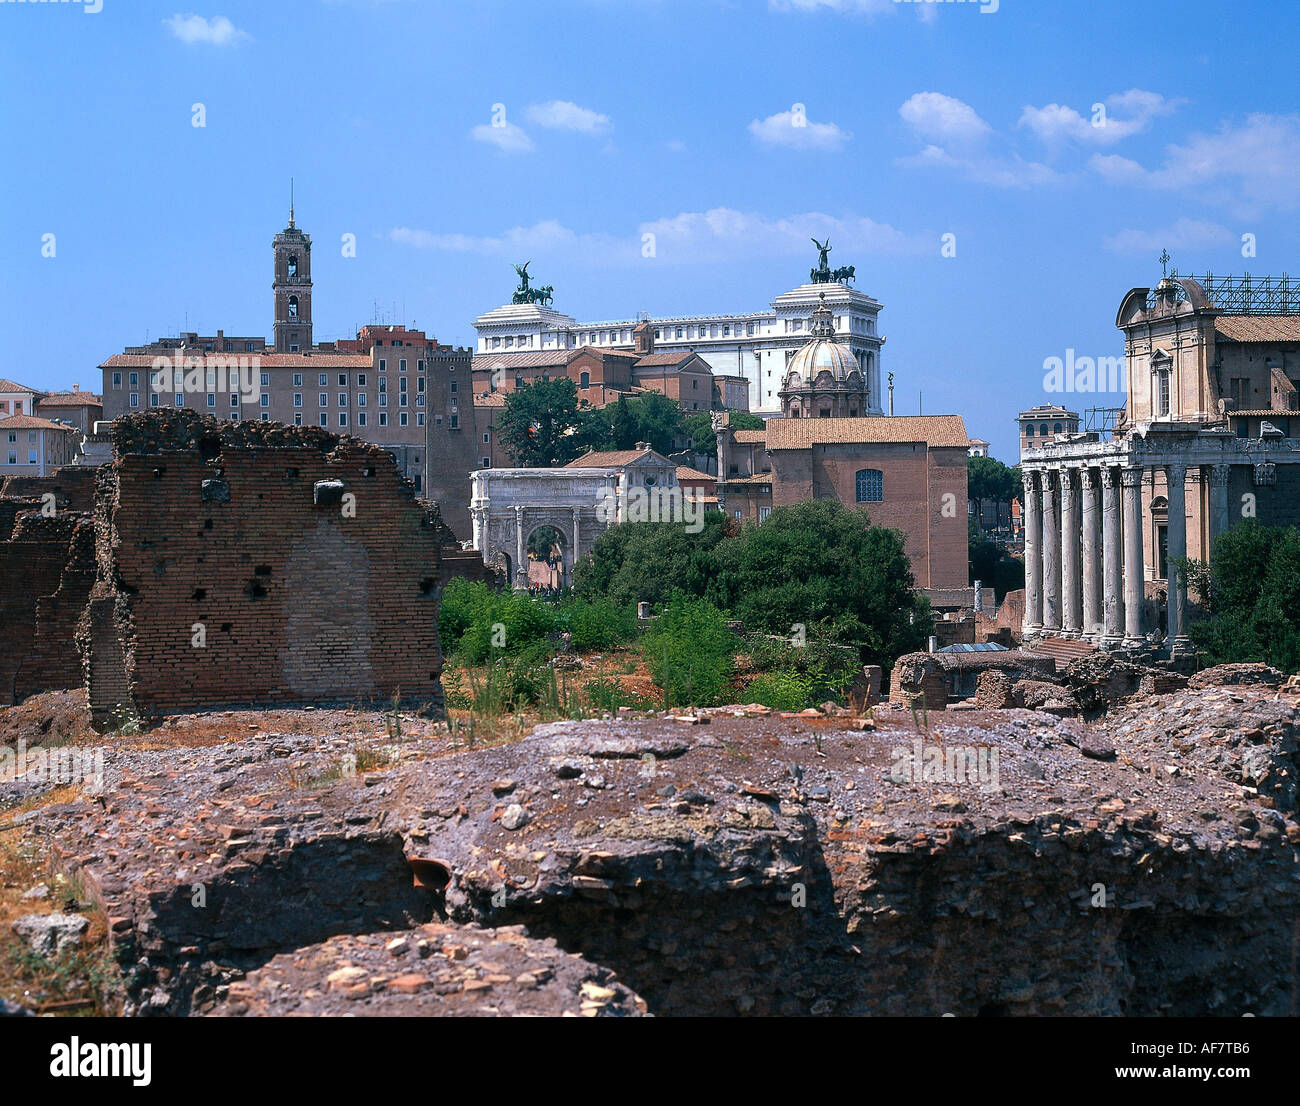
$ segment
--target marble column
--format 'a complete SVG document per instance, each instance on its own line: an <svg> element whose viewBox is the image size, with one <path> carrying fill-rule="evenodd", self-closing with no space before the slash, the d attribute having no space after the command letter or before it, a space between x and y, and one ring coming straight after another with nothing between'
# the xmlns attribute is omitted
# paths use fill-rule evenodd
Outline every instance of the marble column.
<svg viewBox="0 0 1300 1106"><path fill-rule="evenodd" d="M1080 533L1078 474L1074 469L1066 468L1060 471L1061 549L1062 577L1062 626L1064 637L1079 637L1082 629Z"/></svg>
<svg viewBox="0 0 1300 1106"><path fill-rule="evenodd" d="M1186 632L1186 582L1184 573L1178 568L1176 561L1187 556L1186 520L1186 495L1185 490L1186 468L1184 464L1166 465L1168 516L1167 527L1168 595L1168 632L1173 651L1181 651L1190 645Z"/></svg>
<svg viewBox="0 0 1300 1106"><path fill-rule="evenodd" d="M1025 614L1022 626L1022 636L1029 637L1042 631L1042 555L1041 474L1035 470L1024 470L1023 475L1023 494L1024 557L1026 588Z"/></svg>
<svg viewBox="0 0 1300 1106"><path fill-rule="evenodd" d="M527 588L527 563L525 555L525 540L523 518L524 507L516 505L515 509L516 525L516 547L515 578L514 587L520 590Z"/></svg>
<svg viewBox="0 0 1300 1106"><path fill-rule="evenodd" d="M1122 554L1120 534L1120 499L1118 470L1107 464L1101 469L1102 485L1103 572L1104 582L1103 615L1103 644L1109 647L1117 646L1123 641L1124 603L1122 592Z"/></svg>
<svg viewBox="0 0 1300 1106"><path fill-rule="evenodd" d="M1142 617L1145 595L1145 572L1143 560L1143 522L1141 492L1144 469L1139 465L1122 468L1124 527L1124 565L1125 647L1136 648L1144 644Z"/></svg>
<svg viewBox="0 0 1300 1106"><path fill-rule="evenodd" d="M1217 464L1203 467L1203 471L1208 478L1210 503L1209 538L1212 553L1213 543L1230 525L1228 490L1231 466L1227 464Z"/></svg>
<svg viewBox="0 0 1300 1106"><path fill-rule="evenodd" d="M1057 499L1058 474L1051 470L1044 470L1042 474L1043 536L1043 618L1044 630L1048 632L1059 632L1061 628L1061 605L1060 601L1061 573L1061 531Z"/></svg>
<svg viewBox="0 0 1300 1106"><path fill-rule="evenodd" d="M1103 634L1101 519L1100 474L1094 469L1086 468L1080 474L1082 483L1081 544L1083 592L1082 599L1082 620L1083 636L1089 641L1100 642Z"/></svg>

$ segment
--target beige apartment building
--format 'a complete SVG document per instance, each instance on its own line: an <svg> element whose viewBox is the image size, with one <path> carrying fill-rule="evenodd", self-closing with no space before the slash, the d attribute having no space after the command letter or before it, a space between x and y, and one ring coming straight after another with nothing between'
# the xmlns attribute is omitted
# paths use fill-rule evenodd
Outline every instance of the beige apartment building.
<svg viewBox="0 0 1300 1106"><path fill-rule="evenodd" d="M11 415L0 419L0 478L7 476L45 476L57 468L74 462L82 434L74 427L32 415Z"/></svg>

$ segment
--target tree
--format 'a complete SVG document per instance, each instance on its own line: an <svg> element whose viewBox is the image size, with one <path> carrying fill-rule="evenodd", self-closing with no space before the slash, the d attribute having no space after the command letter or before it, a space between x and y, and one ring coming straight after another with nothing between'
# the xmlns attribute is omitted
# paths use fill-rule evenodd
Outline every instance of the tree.
<svg viewBox="0 0 1300 1106"><path fill-rule="evenodd" d="M972 520L969 530L969 583L974 584L978 579L984 586L993 587L996 602L1000 603L1008 591L1016 590L1025 587L1024 562L1009 555L1003 547L985 538Z"/></svg>
<svg viewBox="0 0 1300 1106"><path fill-rule="evenodd" d="M729 412L729 424L732 430L761 430L765 428L765 421L760 417L746 411L734 410Z"/></svg>
<svg viewBox="0 0 1300 1106"><path fill-rule="evenodd" d="M657 451L665 455L673 451L683 428L683 411L678 403L658 392L652 391L630 398L620 396L611 423L611 437L615 449L632 449L638 441L646 441ZM630 440L623 436L631 430Z"/></svg>
<svg viewBox="0 0 1300 1106"><path fill-rule="evenodd" d="M637 439L638 427L635 419L629 407L627 395L620 395L615 404L605 407L610 420L610 438L608 444L609 448L615 450L632 449Z"/></svg>
<svg viewBox="0 0 1300 1106"><path fill-rule="evenodd" d="M1022 497L1021 475L1018 468L1011 468L993 458L979 456L968 458L968 496L975 506L975 517L982 529L982 506L985 501L990 501L998 505L1010 505L1011 499ZM998 514L998 524L1001 525L1001 510Z"/></svg>
<svg viewBox="0 0 1300 1106"><path fill-rule="evenodd" d="M577 388L573 380L563 377L553 380L538 380L506 395L505 406L498 425L498 437L522 467L559 467L577 458L605 435L605 424L599 413L577 397Z"/></svg>
<svg viewBox="0 0 1300 1106"><path fill-rule="evenodd" d="M1199 593L1203 614L1189 625L1189 637L1211 664L1260 661L1292 673L1300 669L1300 528L1268 528L1248 519L1222 533L1214 543L1210 565L1190 559L1170 566L1170 570L1184 573L1190 588Z"/></svg>
<svg viewBox="0 0 1300 1106"><path fill-rule="evenodd" d="M726 614L706 601L677 592L643 638L643 648L652 678L663 691L665 707L689 705L716 705L734 674L734 656L740 643L729 627Z"/></svg>
<svg viewBox="0 0 1300 1106"><path fill-rule="evenodd" d="M863 661L889 667L899 654L923 648L930 631L929 602L916 591L902 532L873 525L864 510L850 509L833 500L816 500L775 508L763 524L748 527L716 548L718 570L705 595L744 621L746 628L786 636L797 633L797 625L822 624L836 641L857 645Z"/></svg>
<svg viewBox="0 0 1300 1106"><path fill-rule="evenodd" d="M683 588L689 595L703 595L709 576L717 570L713 551L726 534L737 529L735 522L720 512L714 511L705 514L703 529L698 533L688 533L685 522L628 522L613 526L600 535L591 552L575 566L573 577L574 592L590 600L606 597L621 605L643 601L658 605L663 603L674 588Z"/></svg>

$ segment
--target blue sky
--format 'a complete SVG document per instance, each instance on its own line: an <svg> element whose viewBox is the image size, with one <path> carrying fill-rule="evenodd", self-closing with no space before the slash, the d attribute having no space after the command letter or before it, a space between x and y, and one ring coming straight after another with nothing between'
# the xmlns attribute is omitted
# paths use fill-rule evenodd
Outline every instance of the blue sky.
<svg viewBox="0 0 1300 1106"><path fill-rule="evenodd" d="M98 386L97 362L126 345L188 329L271 335L270 239L287 219L289 177L295 178L298 222L313 235L316 337L345 337L366 321L414 322L446 341L469 342L475 315L510 298L513 262L531 258L536 282L555 285L557 307L584 320L673 312L755 311L803 279L815 259L809 236L831 236L834 264L856 264L857 286L883 302L884 368L895 373L899 414L956 412L1006 460L1014 459L1014 412L1042 401L1045 358L1121 354L1113 316L1125 291L1159 279L1158 252L1167 246L1181 272L1299 273L1295 213L1300 204L1300 122L1294 53L1300 5L1197 0L896 3L885 0L512 0L225 0L196 8L139 0L41 4L0 2L0 140L6 153L0 212L0 375L41 387ZM1073 407L1118 405L1117 395L1064 396ZM356 235L356 258L342 257L342 235ZM642 257L643 234L654 234L655 257ZM943 235L955 235L955 257L942 256ZM55 256L41 256L45 234L54 234Z"/></svg>

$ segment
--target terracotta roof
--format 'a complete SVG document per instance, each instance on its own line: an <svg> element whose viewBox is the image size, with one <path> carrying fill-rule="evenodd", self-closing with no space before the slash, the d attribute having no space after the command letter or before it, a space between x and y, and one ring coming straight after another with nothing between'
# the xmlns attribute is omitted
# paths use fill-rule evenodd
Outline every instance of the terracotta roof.
<svg viewBox="0 0 1300 1106"><path fill-rule="evenodd" d="M38 390L22 385L8 379L0 378L0 392L23 392L37 394L41 394Z"/></svg>
<svg viewBox="0 0 1300 1106"><path fill-rule="evenodd" d="M676 473L678 481L689 480L706 480L715 482L717 478L711 474L705 473L688 466L678 466Z"/></svg>
<svg viewBox="0 0 1300 1106"><path fill-rule="evenodd" d="M764 428L763 430L738 430L734 432L733 437L735 442L739 444L766 444L767 432Z"/></svg>
<svg viewBox="0 0 1300 1106"><path fill-rule="evenodd" d="M151 368L156 358L166 359L169 367L184 368L188 358L201 359L200 366L206 368L207 357L226 365L232 358L246 359L260 369L292 367L309 369L314 366L319 368L342 367L372 368L372 360L369 354L349 353L283 353L263 352L247 353L211 351L171 350L155 354L115 354L99 365L100 369L127 368Z"/></svg>
<svg viewBox="0 0 1300 1106"><path fill-rule="evenodd" d="M485 370L497 367L518 368L565 366L579 351L577 350L557 350L553 351L523 351L476 353L472 359L471 366L472 370Z"/></svg>
<svg viewBox="0 0 1300 1106"><path fill-rule="evenodd" d="M806 448L816 444L853 443L873 444L925 442L932 447L953 447L968 448L969 440L962 417L958 415L836 418L773 418L765 425L768 450Z"/></svg>
<svg viewBox="0 0 1300 1106"><path fill-rule="evenodd" d="M78 428L54 422L50 420L34 416L22 415L13 415L6 418L0 418L0 430L19 429L48 429L79 432Z"/></svg>
<svg viewBox="0 0 1300 1106"><path fill-rule="evenodd" d="M39 402L39 406L43 407L64 406L102 406L102 399L99 395L88 392L77 392L75 393L57 393L44 396Z"/></svg>
<svg viewBox="0 0 1300 1106"><path fill-rule="evenodd" d="M679 365L697 356L693 351L685 352L669 352L653 353L639 357L634 365L638 368L665 367L671 367Z"/></svg>
<svg viewBox="0 0 1300 1106"><path fill-rule="evenodd" d="M505 394L500 392L489 392L473 396L473 405L480 407L505 408Z"/></svg>
<svg viewBox="0 0 1300 1106"><path fill-rule="evenodd" d="M1216 318L1214 322L1217 337L1236 342L1261 342L1300 341L1300 315L1261 316L1257 315L1223 315Z"/></svg>
<svg viewBox="0 0 1300 1106"><path fill-rule="evenodd" d="M631 463L653 451L634 449L630 450L601 452L592 451L562 467L571 468L609 468L618 467Z"/></svg>

